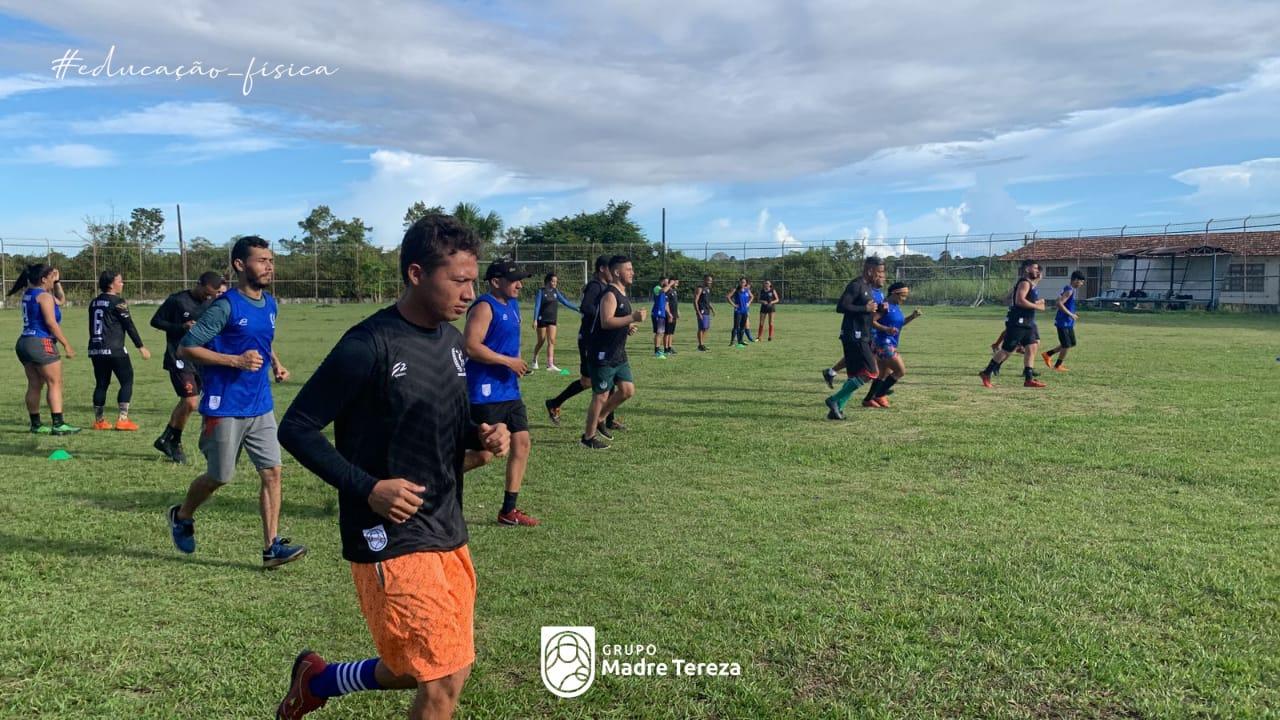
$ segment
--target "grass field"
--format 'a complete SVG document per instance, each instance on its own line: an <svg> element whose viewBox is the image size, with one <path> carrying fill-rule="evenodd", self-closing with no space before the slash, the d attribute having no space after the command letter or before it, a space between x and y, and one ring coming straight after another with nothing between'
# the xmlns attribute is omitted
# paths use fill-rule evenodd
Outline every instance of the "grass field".
<svg viewBox="0 0 1280 720"><path fill-rule="evenodd" d="M501 466L476 471L467 478L466 509L480 582L476 627L478 659L458 714L471 718L900 717L1047 718L1278 717L1280 710L1280 321L1275 316L1085 314L1069 374L1046 374L1047 390L1023 389L1011 360L997 389L983 390L975 377L1000 326L998 309L931 309L903 335L909 370L888 411L853 408L846 423L826 422L820 369L836 358L835 314L826 309L783 307L777 342L727 348L728 316L718 316L713 353L696 354L687 322L672 360L654 361L643 333L630 345L640 394L622 413L630 427L606 453L576 447L583 395L566 405L566 428L551 428L539 406L568 380L541 370L523 384L532 409L534 453L520 505L544 521L538 529L501 528L492 521L501 497ZM300 563L267 574L258 569L257 483L249 466L198 515L199 552L188 559L173 551L162 515L200 468L170 466L150 446L174 401L158 355L148 364L134 357L139 377L133 412L144 431L36 439L26 432L21 368L11 354L0 366L5 411L0 436L0 718L270 718L295 652L308 645L332 660L373 655L338 542L335 492L286 457L282 525L312 553ZM655 644L656 658L741 663L740 678L601 678L577 700L560 700L544 690L539 674L539 627L592 624L602 644ZM278 415L343 330L374 308L284 306L276 348L296 380L276 389ZM401 718L410 694L394 691L344 697L314 718ZM91 367L83 353L67 363L69 421L90 424ZM81 307L67 313L67 335L84 346L86 321ZM0 312L0 338L16 337L18 316ZM75 456L64 464L44 459L58 446ZM576 361L567 331L562 365ZM158 351L163 339L146 328L147 342Z"/></svg>

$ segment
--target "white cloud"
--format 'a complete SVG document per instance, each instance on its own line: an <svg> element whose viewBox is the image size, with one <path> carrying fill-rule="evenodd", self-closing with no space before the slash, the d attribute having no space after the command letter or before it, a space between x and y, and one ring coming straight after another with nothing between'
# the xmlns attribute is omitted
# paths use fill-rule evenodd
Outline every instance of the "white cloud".
<svg viewBox="0 0 1280 720"><path fill-rule="evenodd" d="M757 234L762 235L765 233L765 229L770 219L770 214L768 208L762 208L757 216L756 229Z"/></svg>
<svg viewBox="0 0 1280 720"><path fill-rule="evenodd" d="M787 228L784 223L780 221L775 227L773 233L775 241L784 248L793 247L799 247L803 245Z"/></svg>
<svg viewBox="0 0 1280 720"><path fill-rule="evenodd" d="M69 143L53 145L33 145L18 149L15 160L21 163L51 165L70 168L90 168L107 166L116 163L116 158L110 151L86 144Z"/></svg>
<svg viewBox="0 0 1280 720"><path fill-rule="evenodd" d="M117 115L73 123L72 130L82 134L110 134L173 135L212 138L223 138L246 133L259 123L251 119L250 115L237 106L221 102L165 102L141 110L122 113Z"/></svg>
<svg viewBox="0 0 1280 720"><path fill-rule="evenodd" d="M732 224L731 218L721 217L713 221L713 227L719 230L726 230L730 228Z"/></svg>
<svg viewBox="0 0 1280 720"><path fill-rule="evenodd" d="M20 74L0 77L0 99L24 93L35 92L86 86L92 83L77 79L70 79L59 81L52 77L32 74Z"/></svg>
<svg viewBox="0 0 1280 720"><path fill-rule="evenodd" d="M1243 215L1274 212L1280 208L1280 158L1269 157L1242 162L1237 164L1210 166L1187 169L1173 175L1173 179L1195 188L1195 192L1184 200L1186 204L1221 217L1225 215Z"/></svg>

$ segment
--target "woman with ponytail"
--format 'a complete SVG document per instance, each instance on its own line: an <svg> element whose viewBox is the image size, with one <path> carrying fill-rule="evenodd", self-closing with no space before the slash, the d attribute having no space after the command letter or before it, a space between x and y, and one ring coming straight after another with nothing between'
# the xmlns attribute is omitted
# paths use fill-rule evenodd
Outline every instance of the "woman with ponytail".
<svg viewBox="0 0 1280 720"><path fill-rule="evenodd" d="M27 377L26 404L30 417L32 433L62 435L79 432L79 428L66 423L63 417L63 389L61 360L55 342L62 345L69 360L75 355L60 327L62 302L65 298L60 282L60 273L54 266L35 264L27 267L6 295L13 295L23 290L21 303L23 327L15 349ZM47 387L47 398L52 416L52 425L44 425L41 421L39 406L41 389Z"/></svg>

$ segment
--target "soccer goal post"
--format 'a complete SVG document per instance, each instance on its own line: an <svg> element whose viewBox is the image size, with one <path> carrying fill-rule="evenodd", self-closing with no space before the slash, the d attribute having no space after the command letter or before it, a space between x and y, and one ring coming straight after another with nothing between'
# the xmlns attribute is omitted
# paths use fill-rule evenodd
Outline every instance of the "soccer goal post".
<svg viewBox="0 0 1280 720"><path fill-rule="evenodd" d="M541 287L548 273L555 273L558 278L558 287L567 297L576 298L580 295L589 278L588 261L583 259L576 260L539 260L517 261L517 265L527 270L531 275L526 291Z"/></svg>
<svg viewBox="0 0 1280 720"><path fill-rule="evenodd" d="M977 264L967 265L928 265L895 267L890 282L898 281L907 283L911 289L911 302L922 304L940 304L978 306L986 294L986 266Z"/></svg>

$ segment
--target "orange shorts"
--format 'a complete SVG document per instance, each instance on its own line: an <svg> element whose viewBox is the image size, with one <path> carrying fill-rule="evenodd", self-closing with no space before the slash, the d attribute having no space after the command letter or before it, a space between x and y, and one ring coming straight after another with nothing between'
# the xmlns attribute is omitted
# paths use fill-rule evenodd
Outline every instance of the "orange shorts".
<svg viewBox="0 0 1280 720"><path fill-rule="evenodd" d="M428 551L412 553L377 563L352 563L352 572L360 605L381 660L396 674L411 676L420 682L439 679L466 668L474 662L474 608L476 593L476 577L468 548L464 545L452 551Z"/></svg>

